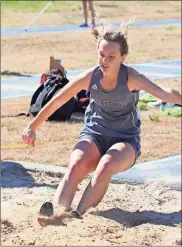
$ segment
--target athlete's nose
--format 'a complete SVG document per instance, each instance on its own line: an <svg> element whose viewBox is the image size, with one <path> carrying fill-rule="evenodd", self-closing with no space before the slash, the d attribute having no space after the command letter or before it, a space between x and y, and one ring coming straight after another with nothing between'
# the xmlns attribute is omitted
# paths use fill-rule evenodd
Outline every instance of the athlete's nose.
<svg viewBox="0 0 182 247"><path fill-rule="evenodd" d="M103 57L102 62L105 66L107 62L107 57Z"/></svg>

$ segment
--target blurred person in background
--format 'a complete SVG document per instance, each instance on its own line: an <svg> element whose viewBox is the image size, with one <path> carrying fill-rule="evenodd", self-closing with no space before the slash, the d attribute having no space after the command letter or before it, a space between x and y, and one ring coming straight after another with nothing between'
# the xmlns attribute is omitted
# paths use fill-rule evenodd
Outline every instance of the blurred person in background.
<svg viewBox="0 0 182 247"><path fill-rule="evenodd" d="M83 27L89 27L88 20L88 13L87 4L88 4L91 14L92 21L91 22L91 26L94 27L95 27L95 11L93 5L93 0L82 0L83 8L84 20L85 21L78 26Z"/></svg>

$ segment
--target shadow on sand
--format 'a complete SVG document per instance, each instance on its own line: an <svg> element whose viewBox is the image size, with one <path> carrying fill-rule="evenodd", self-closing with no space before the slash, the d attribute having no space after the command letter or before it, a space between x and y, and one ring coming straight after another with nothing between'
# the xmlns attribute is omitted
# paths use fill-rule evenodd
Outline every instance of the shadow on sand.
<svg viewBox="0 0 182 247"><path fill-rule="evenodd" d="M18 72L16 72L5 70L6 71L2 71L1 74L2 75L8 76L12 76L25 77L33 77L30 75L25 75Z"/></svg>
<svg viewBox="0 0 182 247"><path fill-rule="evenodd" d="M92 214L110 219L116 221L124 226L132 228L140 225L148 223L156 225L162 225L175 227L176 225L181 223L182 212L180 210L179 212L163 213L152 211L142 211L130 212L124 211L118 208L114 208L104 211L95 212Z"/></svg>
<svg viewBox="0 0 182 247"><path fill-rule="evenodd" d="M37 187L49 187L55 189L57 188L58 184L52 184L42 183L38 184L33 177L29 171L30 170L25 169L20 163L7 161L2 161L1 164L1 187L4 188L11 188L30 187L28 188Z"/></svg>

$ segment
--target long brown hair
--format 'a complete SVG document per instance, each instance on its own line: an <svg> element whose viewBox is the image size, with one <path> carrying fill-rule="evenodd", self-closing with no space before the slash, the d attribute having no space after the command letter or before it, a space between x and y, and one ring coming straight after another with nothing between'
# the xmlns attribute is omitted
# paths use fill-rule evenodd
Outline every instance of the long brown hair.
<svg viewBox="0 0 182 247"><path fill-rule="evenodd" d="M97 41L97 45L99 46L100 42L103 40L105 40L109 42L114 42L120 45L120 50L121 56L125 55L125 54L127 55L129 51L128 40L127 42L128 34L131 25L134 21L135 17L134 17L127 22L129 23L124 24L124 23L120 25L119 30L117 30L113 29L111 25L107 26L102 23L96 28L97 27L91 27L91 32Z"/></svg>

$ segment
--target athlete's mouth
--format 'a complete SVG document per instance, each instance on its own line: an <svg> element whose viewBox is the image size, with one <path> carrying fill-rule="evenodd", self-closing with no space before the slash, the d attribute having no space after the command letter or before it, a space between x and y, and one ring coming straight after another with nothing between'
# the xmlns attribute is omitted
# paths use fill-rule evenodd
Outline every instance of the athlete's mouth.
<svg viewBox="0 0 182 247"><path fill-rule="evenodd" d="M108 69L108 66L104 65L102 65L100 66L104 69Z"/></svg>

